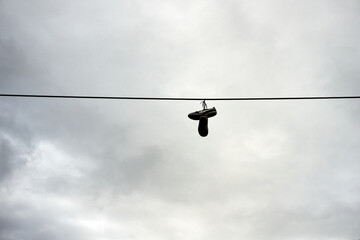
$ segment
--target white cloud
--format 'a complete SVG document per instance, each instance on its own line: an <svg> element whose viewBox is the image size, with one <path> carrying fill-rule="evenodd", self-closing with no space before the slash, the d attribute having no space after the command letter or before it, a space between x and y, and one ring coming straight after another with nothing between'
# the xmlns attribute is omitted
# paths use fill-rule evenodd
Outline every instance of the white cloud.
<svg viewBox="0 0 360 240"><path fill-rule="evenodd" d="M219 115L209 120L210 132L207 138L198 137L197 122L187 119L187 113L201 109L199 102L95 101L76 100L14 99L2 98L0 104L0 210L0 238L5 239L180 239L355 239L359 238L359 147L359 105L358 101L230 102L208 102L209 107L216 106ZM355 0L341 2L333 1L194 1L84 1L66 2L37 0L31 1L0 1L0 85L3 92L141 96L206 97L286 96L307 95L343 95L358 94L359 32L357 24L359 5Z"/></svg>

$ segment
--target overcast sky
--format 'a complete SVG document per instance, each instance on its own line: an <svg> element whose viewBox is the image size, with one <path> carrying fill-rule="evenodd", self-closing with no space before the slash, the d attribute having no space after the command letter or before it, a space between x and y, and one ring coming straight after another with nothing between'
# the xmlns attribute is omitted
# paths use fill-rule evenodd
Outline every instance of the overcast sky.
<svg viewBox="0 0 360 240"><path fill-rule="evenodd" d="M5 240L113 240L117 239L148 240L220 240L225 239L358 240L360 236L360 100L338 100L271 102L224 102L208 101L208 107L216 107L218 115L209 121L209 135L204 139L197 134L197 121L188 119L187 114L202 108L199 101L180 102L38 99L2 98L0 102L0 239ZM0 0L0 93L168 97L255 97L360 95L360 2L356 0L276 0L154 0L150 1L88 0L63 1L57 0Z"/></svg>

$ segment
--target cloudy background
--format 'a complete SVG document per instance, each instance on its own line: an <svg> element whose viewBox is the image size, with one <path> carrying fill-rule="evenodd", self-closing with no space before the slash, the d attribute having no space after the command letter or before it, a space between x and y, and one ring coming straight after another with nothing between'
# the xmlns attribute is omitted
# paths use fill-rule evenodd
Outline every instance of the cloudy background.
<svg viewBox="0 0 360 240"><path fill-rule="evenodd" d="M285 239L302 240L325 239L360 239L360 100L264 102L208 102L208 107L217 107L218 115L210 120L209 137L201 138L197 132L197 122L187 119L187 113L201 109L200 102L176 102L44 99L18 99L1 97L0 102L0 240L37 239L109 240L114 239L203 239L209 240L232 239ZM169 97L246 97L360 95L360 2L356 0L279 1L259 0L200 0L106 1L90 0L63 1L53 0L0 0L0 93Z"/></svg>

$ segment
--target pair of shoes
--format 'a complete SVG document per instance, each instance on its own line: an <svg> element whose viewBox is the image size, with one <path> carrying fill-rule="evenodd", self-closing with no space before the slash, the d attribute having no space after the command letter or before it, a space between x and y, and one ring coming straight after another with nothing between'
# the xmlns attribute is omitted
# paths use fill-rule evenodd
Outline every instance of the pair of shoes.
<svg viewBox="0 0 360 240"><path fill-rule="evenodd" d="M199 120L198 133L199 131L200 136L205 137L208 135L208 118L215 116L217 113L217 112L214 106L213 108L207 109L205 109L188 114L188 117L193 120Z"/></svg>

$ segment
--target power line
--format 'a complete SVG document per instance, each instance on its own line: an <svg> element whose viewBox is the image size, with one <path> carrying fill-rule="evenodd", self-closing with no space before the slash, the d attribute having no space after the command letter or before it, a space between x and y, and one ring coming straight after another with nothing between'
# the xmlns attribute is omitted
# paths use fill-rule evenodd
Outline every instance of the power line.
<svg viewBox="0 0 360 240"><path fill-rule="evenodd" d="M228 98L196 98L174 97L137 97L115 96L100 96L78 95L49 95L27 94L0 94L0 97L5 97L28 98L46 98L69 99L92 99L115 100L153 100L176 101L204 101L202 100L211 101L270 101L293 100L325 100L348 99L360 99L360 96L308 96L286 97L250 97Z"/></svg>

